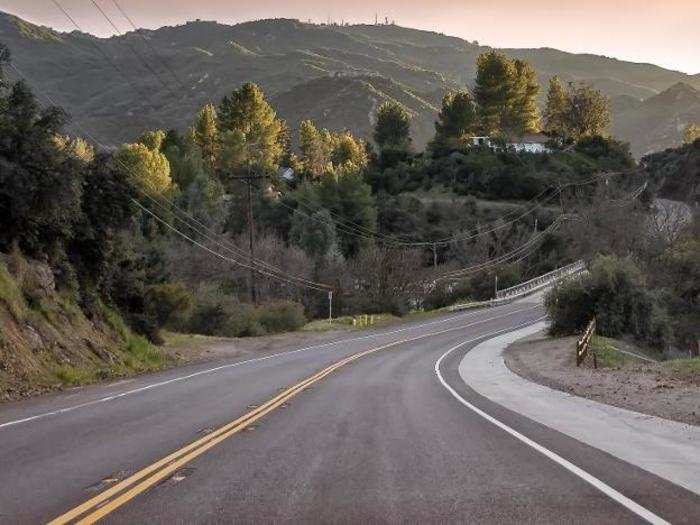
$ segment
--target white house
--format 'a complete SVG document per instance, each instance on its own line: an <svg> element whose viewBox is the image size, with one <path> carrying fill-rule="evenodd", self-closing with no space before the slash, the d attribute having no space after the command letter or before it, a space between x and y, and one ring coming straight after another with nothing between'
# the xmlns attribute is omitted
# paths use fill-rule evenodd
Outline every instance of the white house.
<svg viewBox="0 0 700 525"><path fill-rule="evenodd" d="M531 134L527 134L522 137L516 137L518 138L511 137L508 143L508 146L517 152L540 153L547 153L551 151L545 144L551 139L547 135L540 133L533 133Z"/></svg>
<svg viewBox="0 0 700 525"><path fill-rule="evenodd" d="M534 133L532 134L527 134L522 137L517 137L511 136L507 143L507 148L510 148L517 152L540 153L547 153L551 151L545 144L551 139L542 133ZM476 136L471 138L471 142L472 146L485 146L494 149L498 149L497 143L488 136Z"/></svg>

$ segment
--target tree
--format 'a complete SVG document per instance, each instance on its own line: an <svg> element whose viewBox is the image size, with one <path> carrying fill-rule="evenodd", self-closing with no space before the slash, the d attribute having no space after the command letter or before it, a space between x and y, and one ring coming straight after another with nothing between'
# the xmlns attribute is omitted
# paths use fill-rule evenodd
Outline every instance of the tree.
<svg viewBox="0 0 700 525"><path fill-rule="evenodd" d="M217 113L215 107L211 104L206 104L200 111L197 116L193 129L193 137L195 142L201 151L201 155L208 167L211 169L215 166L217 160L219 149L219 127Z"/></svg>
<svg viewBox="0 0 700 525"><path fill-rule="evenodd" d="M693 123L689 123L685 128L683 134L683 140L685 144L689 144L693 143L700 138L700 125Z"/></svg>
<svg viewBox="0 0 700 525"><path fill-rule="evenodd" d="M513 63L513 71L514 77L511 84L513 91L511 98L507 126L508 130L519 136L539 131L540 125L540 116L537 104L537 99L540 89L535 70L528 62L516 59Z"/></svg>
<svg viewBox="0 0 700 525"><path fill-rule="evenodd" d="M306 173L310 178L315 179L319 178L328 168L328 155L327 146L324 142L322 135L311 120L305 120L301 122L299 132L299 142L302 155L301 159Z"/></svg>
<svg viewBox="0 0 700 525"><path fill-rule="evenodd" d="M66 120L65 113L57 108L40 109L38 102L26 83L19 81L0 89L0 250L7 250L16 242L24 253L34 257L47 258L62 269L67 269L65 245L74 235L76 222L81 219L81 204L84 180L84 162L74 154L70 148L60 147L56 140Z"/></svg>
<svg viewBox="0 0 700 525"><path fill-rule="evenodd" d="M552 136L566 140L568 133L568 115L570 102L568 92L558 76L550 77L545 111L544 114L544 131Z"/></svg>
<svg viewBox="0 0 700 525"><path fill-rule="evenodd" d="M382 149L388 148L409 150L411 145L410 126L410 115L400 103L393 101L387 101L379 106L373 137L378 146Z"/></svg>
<svg viewBox="0 0 700 525"><path fill-rule="evenodd" d="M321 258L337 250L337 234L334 222L328 210L323 209L308 214L299 210L294 211L291 221L291 227L289 235L291 242L303 249L309 256L316 258Z"/></svg>
<svg viewBox="0 0 700 525"><path fill-rule="evenodd" d="M569 89L569 106L567 114L567 125L576 140L586 137L605 134L611 122L611 117L608 99L599 91L584 83L575 84L570 82Z"/></svg>
<svg viewBox="0 0 700 525"><path fill-rule="evenodd" d="M458 148L463 145L464 141L478 132L478 118L477 109L470 93L465 90L446 94L443 98L441 111L438 116L438 120L435 124L436 134L432 146L434 151Z"/></svg>
<svg viewBox="0 0 700 525"><path fill-rule="evenodd" d="M503 131L504 124L514 100L514 80L516 76L515 66L507 56L497 51L493 50L479 55L477 62L477 73L474 92L479 111L481 130L486 135L495 134Z"/></svg>
<svg viewBox="0 0 700 525"><path fill-rule="evenodd" d="M235 171L246 171L252 168L265 173L275 172L284 153L285 136L288 127L277 116L274 110L266 99L262 90L256 84L246 83L221 101L218 112L220 132L234 134L222 140L224 150L227 143L236 149L235 156L229 156L228 169ZM239 160L237 165L229 165L233 157Z"/></svg>
<svg viewBox="0 0 700 525"><path fill-rule="evenodd" d="M156 151L162 151L165 143L166 136L166 132L162 130L148 130L141 135L137 141L138 143L142 144L151 150Z"/></svg>
<svg viewBox="0 0 700 525"><path fill-rule="evenodd" d="M161 194L167 191L171 186L170 165L165 155L157 150L151 149L140 143L123 145L114 155L113 161L117 169L123 170L129 177L133 184L142 191L151 194Z"/></svg>

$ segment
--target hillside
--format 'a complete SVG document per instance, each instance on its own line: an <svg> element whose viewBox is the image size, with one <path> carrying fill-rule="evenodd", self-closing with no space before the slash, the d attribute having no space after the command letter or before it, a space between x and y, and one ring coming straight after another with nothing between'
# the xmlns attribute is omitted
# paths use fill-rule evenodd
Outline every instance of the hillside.
<svg viewBox="0 0 700 525"><path fill-rule="evenodd" d="M164 365L167 360L166 356L129 330L116 312L103 308L103 318L90 319L67 294L57 291L52 269L44 263L28 260L18 254L6 255L0 253L0 402L53 389L156 369Z"/></svg>
<svg viewBox="0 0 700 525"><path fill-rule="evenodd" d="M661 93L648 98L640 103L619 109L613 127L613 132L617 135L625 138L631 142L634 155L640 156L678 145L682 140L683 131L688 122L700 122L700 91L685 83L678 83Z"/></svg>
<svg viewBox="0 0 700 525"><path fill-rule="evenodd" d="M179 26L134 32L104 40L78 32L61 33L34 25L10 15L0 13L0 40L10 48L15 64L35 86L72 114L76 121L105 142L114 144L132 138L146 127L175 127L190 119L204 103L217 100L244 81L258 82L275 102L281 114L294 130L301 119L311 117L327 128L347 128L367 137L374 106L388 98L400 99L414 115L414 135L416 144L421 148L432 135L436 109L445 90L473 83L476 57L488 48L454 37L391 25L324 26L289 20L266 20L229 26L214 22L196 21ZM594 55L574 54L546 49L505 49L508 54L532 61L543 85L553 73L567 80L588 80L616 101L622 96L626 104L615 103L615 130L638 154L675 144L669 121L679 126L696 113L680 102L663 98L653 103L653 111L636 105L681 82L690 89L700 88L700 78L650 65L631 63ZM661 114L663 123L654 119Z"/></svg>

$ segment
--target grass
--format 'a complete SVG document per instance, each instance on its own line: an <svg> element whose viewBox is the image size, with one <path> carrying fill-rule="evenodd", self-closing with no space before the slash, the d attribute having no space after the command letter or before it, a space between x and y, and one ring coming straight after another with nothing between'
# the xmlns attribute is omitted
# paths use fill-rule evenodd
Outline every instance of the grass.
<svg viewBox="0 0 700 525"><path fill-rule="evenodd" d="M684 379L692 383L700 385L700 357L693 357L695 358L683 359L676 359L663 362L661 365L665 372L676 378Z"/></svg>
<svg viewBox="0 0 700 525"><path fill-rule="evenodd" d="M55 376L66 386L75 386L87 384L95 381L99 376L96 371L76 367L69 365L64 365L55 370Z"/></svg>
<svg viewBox="0 0 700 525"><path fill-rule="evenodd" d="M386 326L402 319L387 313L383 314L360 314L353 316L345 316L334 318L330 324L328 319L321 319L312 321L306 324L301 330L307 332L323 332L340 329L353 330Z"/></svg>
<svg viewBox="0 0 700 525"><path fill-rule="evenodd" d="M165 366L169 360L162 350L153 345L144 337L132 334L128 339L125 350L127 355L124 361L125 365L132 370L137 371L143 371L156 370Z"/></svg>
<svg viewBox="0 0 700 525"><path fill-rule="evenodd" d="M18 320L23 319L27 309L26 301L14 278L12 277L4 263L0 260L0 300L5 303L13 316Z"/></svg>
<svg viewBox="0 0 700 525"><path fill-rule="evenodd" d="M616 350L615 340L600 336L595 335L591 338L590 351L596 353L597 357L598 366L605 368L617 368L631 364L637 364L643 361Z"/></svg>

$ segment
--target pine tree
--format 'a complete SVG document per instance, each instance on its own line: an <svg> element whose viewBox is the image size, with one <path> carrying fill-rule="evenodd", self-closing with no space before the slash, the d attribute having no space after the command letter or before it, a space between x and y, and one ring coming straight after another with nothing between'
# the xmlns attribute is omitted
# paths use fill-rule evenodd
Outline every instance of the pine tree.
<svg viewBox="0 0 700 525"><path fill-rule="evenodd" d="M540 130L540 115L537 103L537 99L540 89L535 70L528 62L521 60L514 60L513 65L514 78L511 85L513 90L511 98L508 121L505 126L509 132L522 136L527 133L534 133Z"/></svg>
<svg viewBox="0 0 700 525"><path fill-rule="evenodd" d="M567 124L570 103L569 96L563 84L558 76L550 77L545 111L544 112L544 131L549 134L565 141L569 132Z"/></svg>
<svg viewBox="0 0 700 525"><path fill-rule="evenodd" d="M327 169L328 160L322 135L311 120L305 120L301 122L299 130L299 142L302 155L302 161L306 175L314 179L319 178Z"/></svg>
<svg viewBox="0 0 700 525"><path fill-rule="evenodd" d="M218 113L220 133L235 133L235 140L232 135L229 142L242 147L242 165L238 168L247 170L252 167L260 171L270 173L277 170L284 151L284 137L286 130L284 122L279 119L260 88L256 84L247 83L223 99L219 107Z"/></svg>
<svg viewBox="0 0 700 525"><path fill-rule="evenodd" d="M387 101L380 106L377 112L377 119L373 136L375 141L380 148L402 149L406 150L410 149L411 144L410 127L410 114L406 111L402 105L394 101Z"/></svg>
<svg viewBox="0 0 700 525"><path fill-rule="evenodd" d="M433 151L437 153L447 149L452 149L460 147L466 139L478 132L479 121L476 106L470 92L466 91L452 92L447 94L443 97L441 110L438 116L438 120L435 124L436 134L432 144Z"/></svg>
<svg viewBox="0 0 700 525"><path fill-rule="evenodd" d="M213 168L216 164L219 148L219 129L217 113L213 104L207 104L199 112L193 128L193 137L201 152L202 157L209 168Z"/></svg>
<svg viewBox="0 0 700 525"><path fill-rule="evenodd" d="M514 101L514 81L516 77L514 64L507 56L499 52L493 50L480 55L477 60L477 74L474 93L479 109L480 125L482 133L488 135L495 134L503 131L504 124L507 120L510 109Z"/></svg>

